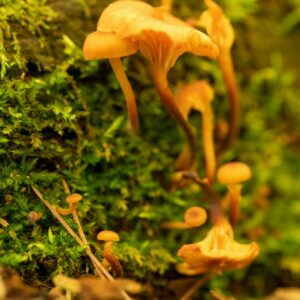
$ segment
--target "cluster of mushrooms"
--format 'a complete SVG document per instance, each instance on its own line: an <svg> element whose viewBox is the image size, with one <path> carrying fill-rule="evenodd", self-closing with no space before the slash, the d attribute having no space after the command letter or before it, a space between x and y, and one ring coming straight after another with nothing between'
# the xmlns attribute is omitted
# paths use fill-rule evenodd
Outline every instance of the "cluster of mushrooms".
<svg viewBox="0 0 300 300"><path fill-rule="evenodd" d="M219 163L224 153L234 141L239 129L239 112L238 93L231 56L231 49L235 36L232 26L220 7L213 0L204 0L207 8L197 20L182 21L171 14L172 1L162 1L161 7L154 7L141 1L130 1L125 0L113 2L104 9L99 19L96 31L88 35L84 43L83 50L85 60L108 59L117 78L124 95L128 112L129 124L132 132L137 133L140 128L135 95L122 65L121 58L134 54L139 50L149 63L154 85L162 102L168 111L181 127L186 137L187 142L176 162L177 171L172 182L172 188L177 188L193 182L200 186L209 205L212 227L202 241L196 243L183 245L177 253L184 261L176 266L179 273L186 275L196 275L205 273L217 274L225 270L243 268L254 260L259 253L259 246L254 242L247 244L241 244L234 240L233 228L238 220L241 199L242 183L251 178L251 170L246 164L239 162L231 162L221 165ZM205 79L191 82L181 88L175 96L168 84L167 75L179 57L185 52L217 60L227 89L229 102L229 122L224 124L223 133L216 144L214 136L214 114L211 104L214 97L214 89ZM114 280L109 271L116 277L122 275L122 266L113 252L113 242L120 240L116 232L105 231L98 233L98 239L104 242L102 262L99 262L92 252L82 229L76 210L78 203L83 197L78 194L71 194L67 187L67 198L68 208L55 207L49 203L34 186L33 190L80 245L84 247L101 279ZM169 229L186 229L198 227L207 221L207 211L201 207L195 206L185 211L183 222L162 222L161 227ZM200 112L202 124L202 140L204 160L205 178L200 178L197 172L198 166L198 147L193 128L187 120L192 109ZM227 194L221 197L215 192L214 185L216 180L227 187ZM73 230L63 218L64 215L72 215L78 227L78 234ZM229 204L229 218L224 211L224 198ZM201 27L205 29L207 34L194 28ZM124 290L124 299L130 299Z"/></svg>
<svg viewBox="0 0 300 300"><path fill-rule="evenodd" d="M185 245L179 249L178 254L185 261L176 267L181 274L194 275L208 272L218 273L224 270L241 268L249 264L259 254L259 246L254 242L247 244L240 244L234 240L233 227L237 223L241 198L241 191L242 183L251 178L251 170L246 164L239 162L231 162L219 166L219 162L224 153L234 141L239 129L239 112L238 93L231 55L231 50L235 37L232 25L219 6L213 0L204 0L207 8L197 20L182 21L171 14L172 6L172 1L162 1L161 7L154 7L141 1L117 1L112 3L105 8L99 19L96 31L88 35L83 46L85 60L108 59L123 91L127 107L130 127L134 133L140 128L135 95L122 66L121 58L134 54L139 50L149 63L154 85L164 105L168 111L181 127L186 136L187 142L179 156L176 163L177 170L172 185L178 187L182 181L195 182L201 187L210 205L210 211L212 226L205 239L197 243ZM189 83L181 88L175 96L168 85L167 74L177 60L184 52L217 60L227 89L229 102L229 122L224 124L223 133L216 148L214 134L214 115L211 103L214 97L214 90L206 80L200 80ZM200 112L202 123L202 140L206 178L200 178L197 172L198 147L193 128L187 120L192 109ZM162 223L162 228L190 228L201 226L206 220L206 211L200 207L191 207L185 214L184 222L166 222ZM217 177L219 183L227 186L228 192L224 197L229 203L229 219L225 215L222 200L213 188ZM207 34L194 28L201 27L205 29Z"/></svg>

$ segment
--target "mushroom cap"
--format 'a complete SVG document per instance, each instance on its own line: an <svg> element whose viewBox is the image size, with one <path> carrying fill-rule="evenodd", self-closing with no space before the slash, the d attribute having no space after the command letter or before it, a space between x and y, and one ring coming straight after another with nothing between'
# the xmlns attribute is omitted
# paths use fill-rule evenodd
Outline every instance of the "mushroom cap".
<svg viewBox="0 0 300 300"><path fill-rule="evenodd" d="M203 225L207 219L207 214L205 210L201 207L197 206L193 206L186 210L184 217L185 223L193 227L197 227Z"/></svg>
<svg viewBox="0 0 300 300"><path fill-rule="evenodd" d="M148 4L140 1L128 1L124 0L111 3L103 12L98 22L97 29L100 32L114 33L120 39L128 39L139 44L139 48L143 55L158 65L162 65L167 69L171 68L179 56L185 52L190 52L194 54L207 56L215 58L218 54L218 48L207 35L193 28L179 19L168 14L165 9L160 7L155 8Z"/></svg>
<svg viewBox="0 0 300 300"><path fill-rule="evenodd" d="M183 86L179 91L177 95L177 101L178 107L181 112L186 119L192 109L193 109L203 113L206 105L210 103L213 99L214 95L214 91L206 80L197 80Z"/></svg>
<svg viewBox="0 0 300 300"><path fill-rule="evenodd" d="M119 236L116 232L107 230L105 230L100 232L99 232L97 236L98 241L99 240L108 242L109 241L119 241Z"/></svg>
<svg viewBox="0 0 300 300"><path fill-rule="evenodd" d="M115 58L127 56L134 54L138 49L138 43L134 42L129 39L120 39L113 33L95 31L87 36L84 43L83 50L84 58L87 60L109 58Z"/></svg>
<svg viewBox="0 0 300 300"><path fill-rule="evenodd" d="M214 225L203 240L197 243L184 245L178 250L178 255L182 257L186 264L182 270L188 275L192 275L215 271L219 272L223 270L234 269L240 269L251 263L257 256L260 250L259 246L254 242L247 244L241 244L234 240L233 229L226 219ZM188 271L194 271L193 274L188 274Z"/></svg>
<svg viewBox="0 0 300 300"><path fill-rule="evenodd" d="M250 167L246 164L241 162L231 162L223 165L218 169L217 174L217 178L220 183L227 185L232 185L241 183L250 179L252 174Z"/></svg>
<svg viewBox="0 0 300 300"><path fill-rule="evenodd" d="M234 30L228 18L224 14L223 10L212 0L205 0L205 4L208 6L208 10L204 11L201 15L199 19L198 24L206 29L208 34L217 45L220 49L229 50L232 46L235 39L235 35Z"/></svg>
<svg viewBox="0 0 300 300"><path fill-rule="evenodd" d="M77 193L75 193L68 195L66 198L66 202L70 204L72 204L80 202L83 198L83 196Z"/></svg>

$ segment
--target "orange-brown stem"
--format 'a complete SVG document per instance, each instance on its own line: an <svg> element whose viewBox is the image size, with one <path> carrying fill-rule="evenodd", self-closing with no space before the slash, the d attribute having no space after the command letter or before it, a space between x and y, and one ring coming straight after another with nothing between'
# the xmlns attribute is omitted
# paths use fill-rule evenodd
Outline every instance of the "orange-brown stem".
<svg viewBox="0 0 300 300"><path fill-rule="evenodd" d="M174 221L165 221L160 224L160 227L163 229L171 230L172 229L187 229L194 228L188 224L184 222L176 221L178 222Z"/></svg>
<svg viewBox="0 0 300 300"><path fill-rule="evenodd" d="M238 91L236 83L235 74L231 56L230 51L221 51L218 60L227 90L228 95L230 104L230 115L229 130L226 137L222 143L219 149L219 154L224 153L232 144L238 133L239 129L240 107L238 97Z"/></svg>
<svg viewBox="0 0 300 300"><path fill-rule="evenodd" d="M121 277L122 277L123 273L123 269L121 264L120 262L115 255L109 252L105 252L104 251L103 256L107 262L108 261L110 265L114 272L116 278Z"/></svg>
<svg viewBox="0 0 300 300"><path fill-rule="evenodd" d="M210 104L206 104L205 109L202 114L202 135L205 157L206 175L211 184L213 182L215 176L216 166L216 159L214 143L213 134L213 112Z"/></svg>
<svg viewBox="0 0 300 300"><path fill-rule="evenodd" d="M240 209L241 195L241 190L242 186L240 185L235 185L231 186L228 186L228 190L230 203L230 222L232 226L235 226L237 222L239 214Z"/></svg>
<svg viewBox="0 0 300 300"><path fill-rule="evenodd" d="M112 58L110 59L109 59L111 66L116 76L124 95L126 103L129 119L129 121L132 131L135 132L138 130L139 126L139 122L136 101L136 99L130 83L123 68L122 63L120 58Z"/></svg>
<svg viewBox="0 0 300 300"><path fill-rule="evenodd" d="M173 0L161 0L161 5L166 7L169 12L171 12L173 4Z"/></svg>
<svg viewBox="0 0 300 300"><path fill-rule="evenodd" d="M171 115L173 116L182 128L188 140L189 147L190 151L190 157L187 163L186 169L192 169L196 161L197 147L196 140L191 127L178 108L176 103L175 98L171 90L169 89L167 79L167 74L164 70L153 68L153 77L156 88L159 94L162 101Z"/></svg>

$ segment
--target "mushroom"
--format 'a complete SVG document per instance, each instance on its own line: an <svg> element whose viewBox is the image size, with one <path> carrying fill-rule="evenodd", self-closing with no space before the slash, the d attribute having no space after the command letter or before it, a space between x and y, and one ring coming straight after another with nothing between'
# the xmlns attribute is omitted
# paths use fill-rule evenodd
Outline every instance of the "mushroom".
<svg viewBox="0 0 300 300"><path fill-rule="evenodd" d="M97 31L88 35L85 41L83 49L85 59L88 60L109 58L109 61L119 83L123 92L125 99L128 113L129 117L129 122L131 129L133 132L137 131L139 127L139 123L137 111L136 102L135 96L130 83L123 68L120 58L126 56L134 54L137 50L138 45L128 39L120 39L113 33Z"/></svg>
<svg viewBox="0 0 300 300"><path fill-rule="evenodd" d="M167 13L162 7L155 8L148 4L138 1L116 1L108 6L103 12L98 22L97 31L89 35L86 40L84 46L84 55L86 59L105 58L111 58L113 53L114 58L132 54L139 50L150 62L154 83L162 101L172 115L182 127L187 137L191 151L191 155L189 165L191 168L196 158L196 143L194 135L188 123L183 117L176 104L172 93L168 86L167 78L167 74L169 70L174 64L179 56L186 52L190 52L196 55L201 55L215 58L218 54L218 49L207 35L190 27L189 25ZM105 51L107 48L106 36L109 36L109 51ZM103 44L104 50L101 49Z"/></svg>
<svg viewBox="0 0 300 300"><path fill-rule="evenodd" d="M234 30L228 18L224 14L222 9L212 0L205 0L205 4L209 7L199 18L198 25L202 26L206 29L208 34L219 48L219 52L218 61L220 66L224 81L226 85L230 103L230 125L228 133L219 151L221 152L227 149L232 143L239 130L239 109L238 92L232 60L231 53L230 53L235 37Z"/></svg>
<svg viewBox="0 0 300 300"><path fill-rule="evenodd" d="M190 207L192 208L187 209L184 215L184 219L186 224L190 225L192 227L198 227L202 225L206 222L207 218L207 214L205 210L201 207L197 206Z"/></svg>
<svg viewBox="0 0 300 300"><path fill-rule="evenodd" d="M102 262L104 266L107 261L115 272L115 276L118 277L122 276L123 272L123 269L119 261L115 255L113 253L113 243L117 241L119 241L119 236L116 232L107 230L106 230L99 232L97 236L97 240L104 241L104 246L103 253L104 261Z"/></svg>
<svg viewBox="0 0 300 300"><path fill-rule="evenodd" d="M104 247L104 252L108 253L112 253L113 251L113 243L117 241L119 241L119 236L116 232L107 230L105 230L98 233L97 238L98 240L103 241L105 242Z"/></svg>
<svg viewBox="0 0 300 300"><path fill-rule="evenodd" d="M213 133L214 129L213 122L213 113L211 105L211 101L213 100L214 94L213 90L206 80L199 80L186 85L180 90L177 96L177 104L179 109L187 120L189 114L192 109L199 111L202 115L202 137L205 155L206 175L210 182L212 183L215 175L216 163L216 158L214 144ZM188 152L184 150L179 160L184 163L186 160L186 156Z"/></svg>
<svg viewBox="0 0 300 300"><path fill-rule="evenodd" d="M66 197L66 201L69 205L69 208L66 208L56 207L57 212L63 215L67 215L72 214L73 218L76 223L78 227L78 232L84 244L88 247L88 242L85 235L80 221L77 213L76 208L79 202L83 200L83 196L77 193L72 193L74 194L70 194Z"/></svg>
<svg viewBox="0 0 300 300"><path fill-rule="evenodd" d="M224 218L215 224L204 239L200 242L192 244L188 244L181 247L178 252L178 255L182 257L184 261L184 263L178 265L177 270L181 273L187 275L195 275L208 272L214 273L218 273L224 270L233 269L239 269L244 267L253 261L259 253L259 246L254 242L247 244L241 244L235 241L232 227L225 218Z"/></svg>
<svg viewBox="0 0 300 300"><path fill-rule="evenodd" d="M73 212L76 208L79 202L83 199L82 195L81 195L77 193L72 193L74 194L71 194L66 197L66 201L69 205L69 208L65 208L57 207L56 210L62 215L68 215L73 213Z"/></svg>
<svg viewBox="0 0 300 300"><path fill-rule="evenodd" d="M228 189L228 196L230 200L230 221L232 225L235 225L238 217L241 198L242 183L250 179L252 174L251 170L247 164L240 162L230 162L232 163L227 163L223 165L218 169L217 174L217 178L220 183L226 185Z"/></svg>
<svg viewBox="0 0 300 300"><path fill-rule="evenodd" d="M207 214L205 210L201 207L197 206L193 206L186 210L186 211L184 215L184 222L177 221L166 221L161 223L161 228L166 229L188 229L192 228L199 227L205 223L207 219Z"/></svg>

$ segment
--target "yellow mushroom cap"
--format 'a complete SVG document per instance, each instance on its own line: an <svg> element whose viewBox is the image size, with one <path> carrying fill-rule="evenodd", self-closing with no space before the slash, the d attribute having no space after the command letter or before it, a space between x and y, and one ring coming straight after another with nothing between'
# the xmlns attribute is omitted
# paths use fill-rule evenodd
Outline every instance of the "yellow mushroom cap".
<svg viewBox="0 0 300 300"><path fill-rule="evenodd" d="M97 236L98 241L99 240L108 242L109 241L119 241L119 236L116 232L107 230L105 230L100 232L99 232Z"/></svg>
<svg viewBox="0 0 300 300"><path fill-rule="evenodd" d="M70 204L72 204L77 203L83 199L82 195L81 195L77 193L75 193L68 195L66 198L66 202Z"/></svg>
<svg viewBox="0 0 300 300"><path fill-rule="evenodd" d="M231 185L240 183L246 181L250 179L252 174L250 167L246 164L241 162L230 162L232 163L227 163L223 165L218 169L217 176L219 182L226 185Z"/></svg>
<svg viewBox="0 0 300 300"><path fill-rule="evenodd" d="M184 217L185 223L193 227L197 227L203 225L205 222L207 218L207 214L205 210L202 207L194 206L188 209L187 209L184 215Z"/></svg>
<svg viewBox="0 0 300 300"><path fill-rule="evenodd" d="M156 8L148 4L141 1L116 1L107 6L100 17L97 27L97 32L110 33L114 34L118 39L130 41L136 44L131 45L135 50L135 45L138 45L140 52L154 64L169 70L174 64L178 57L185 52L216 58L219 52L217 47L207 35L199 31L194 29L184 22L177 18L172 16L160 7Z"/></svg>
<svg viewBox="0 0 300 300"><path fill-rule="evenodd" d="M134 54L138 48L138 43L134 42L129 39L120 39L113 33L104 32L96 31L88 35L84 43L83 50L84 58L87 60L109 58L114 58L128 56Z"/></svg>

